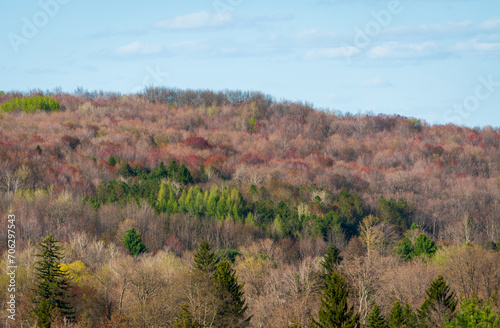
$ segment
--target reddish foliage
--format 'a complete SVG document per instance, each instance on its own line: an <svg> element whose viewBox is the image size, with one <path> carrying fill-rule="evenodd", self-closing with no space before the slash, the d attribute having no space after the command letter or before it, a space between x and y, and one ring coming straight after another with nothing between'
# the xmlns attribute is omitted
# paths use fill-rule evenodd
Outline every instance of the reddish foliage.
<svg viewBox="0 0 500 328"><path fill-rule="evenodd" d="M264 163L264 161L261 157L256 154L252 153L244 153L241 158L241 162L244 163L252 165L256 165Z"/></svg>
<svg viewBox="0 0 500 328"><path fill-rule="evenodd" d="M204 138L200 137L190 137L182 141L182 144L186 145L192 148L197 149L203 150L204 149L209 149L212 147L211 146Z"/></svg>

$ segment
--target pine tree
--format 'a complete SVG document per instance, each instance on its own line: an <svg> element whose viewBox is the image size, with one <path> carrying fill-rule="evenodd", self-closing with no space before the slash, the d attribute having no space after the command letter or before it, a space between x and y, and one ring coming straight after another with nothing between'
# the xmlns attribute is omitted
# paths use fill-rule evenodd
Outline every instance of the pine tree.
<svg viewBox="0 0 500 328"><path fill-rule="evenodd" d="M418 314L421 325L431 327L443 327L448 320L452 317L457 305L457 301L454 292L450 292L450 289L445 280L442 276L438 276L438 278L431 283L430 287L426 290L427 298L418 311Z"/></svg>
<svg viewBox="0 0 500 328"><path fill-rule="evenodd" d="M475 298L463 300L461 303L460 310L452 321L447 323L446 328L474 328L478 327L483 328L500 328L500 320L499 316L491 307L491 305L487 304L475 297Z"/></svg>
<svg viewBox="0 0 500 328"><path fill-rule="evenodd" d="M418 320L416 315L412 310L408 303L405 303L405 305L403 309L403 313L405 325L404 327L407 328L417 328L418 326Z"/></svg>
<svg viewBox="0 0 500 328"><path fill-rule="evenodd" d="M325 255L320 263L322 272L321 270L320 275L319 273L321 288L323 289L327 288L327 286L329 279L335 271L335 269L337 266L343 259L340 254L340 250L336 247L334 243L331 243Z"/></svg>
<svg viewBox="0 0 500 328"><path fill-rule="evenodd" d="M201 328L201 326L193 317L193 316L189 310L189 309L187 304L183 304L180 311L177 315L177 317L174 322L173 328Z"/></svg>
<svg viewBox="0 0 500 328"><path fill-rule="evenodd" d="M163 178L167 178L168 176L168 171L165 166L163 162L164 161L161 161L155 173L156 173L156 176L161 179Z"/></svg>
<svg viewBox="0 0 500 328"><path fill-rule="evenodd" d="M311 322L310 327L315 328L315 327L322 328L355 328L359 327L359 315L355 314L352 307L348 311L347 299L349 293L341 275L340 275L334 271L329 280L327 289L324 292L321 301L322 305L319 311L318 321L311 317Z"/></svg>
<svg viewBox="0 0 500 328"><path fill-rule="evenodd" d="M381 315L379 307L375 304L371 313L368 317L367 320L367 328L386 328L388 327L383 316Z"/></svg>
<svg viewBox="0 0 500 328"><path fill-rule="evenodd" d="M415 255L417 256L421 255L430 257L431 256L437 251L437 247L433 241L428 237L424 234L420 234L416 239L414 244L415 248Z"/></svg>
<svg viewBox="0 0 500 328"><path fill-rule="evenodd" d="M35 305L34 312L38 319L37 327L50 328L54 317L55 309L62 315L72 320L74 313L68 301L70 296L67 294L70 288L70 284L67 273L63 272L60 267L63 256L61 252L61 246L58 245L59 241L55 240L51 234L40 242L41 253L33 255L41 259L35 263L35 268L37 272L37 286L34 290L37 296L31 300Z"/></svg>
<svg viewBox="0 0 500 328"><path fill-rule="evenodd" d="M127 230L125 235L122 240L124 247L129 251L132 256L136 256L147 251L147 249L145 245L142 241L141 236L136 232L135 228L130 228L132 229Z"/></svg>
<svg viewBox="0 0 500 328"><path fill-rule="evenodd" d="M218 263L213 280L218 291L218 297L222 302L220 307L217 312L217 316L215 321L218 327L244 327L248 326L250 318L244 318L244 314L247 309L243 295L243 284L238 284L238 278L233 270L229 261L223 259Z"/></svg>
<svg viewBox="0 0 500 328"><path fill-rule="evenodd" d="M396 245L396 246L394 250L396 254L400 255L400 257L404 260L411 260L415 255L415 250L413 245L410 239L406 236Z"/></svg>
<svg viewBox="0 0 500 328"><path fill-rule="evenodd" d="M184 184L193 183L193 178L190 172L187 167L183 164L179 167L175 179L180 182Z"/></svg>
<svg viewBox="0 0 500 328"><path fill-rule="evenodd" d="M405 321L405 317L403 311L403 309L400 304L399 301L396 301L393 306L388 318L389 326L391 328L400 328L404 327Z"/></svg>
<svg viewBox="0 0 500 328"><path fill-rule="evenodd" d="M206 241L202 241L199 246L194 253L193 267L212 276L215 272L217 267L217 259L215 254L212 250L211 245Z"/></svg>

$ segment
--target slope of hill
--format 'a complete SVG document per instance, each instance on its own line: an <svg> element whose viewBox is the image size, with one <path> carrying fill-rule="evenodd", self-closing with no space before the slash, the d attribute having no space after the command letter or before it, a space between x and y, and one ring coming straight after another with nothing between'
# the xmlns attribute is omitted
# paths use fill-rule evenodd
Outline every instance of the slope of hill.
<svg viewBox="0 0 500 328"><path fill-rule="evenodd" d="M430 274L439 270L422 269L426 264L393 264L398 254L409 259L420 254L415 243L415 254L401 251L401 241L405 235L413 244L420 233L439 245L475 244L474 249L495 249L500 236L500 130L491 128L473 129L452 125L432 126L417 119L398 116L345 115L317 110L306 104L277 101L262 93L231 91L220 92L148 88L140 95L120 95L111 93L45 94L58 102L50 104L55 110L22 110L21 94L9 93L0 95L0 103L12 105L0 112L0 211L5 222L10 212L24 219L18 221L18 248L22 251L49 234L76 249L75 240L86 238L109 245L120 245L126 231L134 226L152 254L165 252L186 258L185 252L194 249L204 238L225 254L263 254L280 263L278 272L286 272L285 264L302 271L325 252L328 243L334 242L346 257L354 261L376 253L403 278L402 270L426 271L421 283L428 284ZM252 275L248 262L240 261L237 271L249 284L246 288L252 313L268 326L272 326L262 310L266 304L255 290L260 278ZM307 315L284 300L283 320L278 322L291 322L293 316L305 324ZM387 314L395 299L373 296ZM91 259L75 250L70 259L81 259L89 267L94 265ZM343 271L354 280L356 276L352 265ZM263 259L258 270L274 270ZM360 297L358 310L367 312ZM6 223L0 227L2 234L8 228ZM25 96L45 96L40 92ZM8 246L1 244L2 253ZM105 262L96 264L98 270Z"/></svg>

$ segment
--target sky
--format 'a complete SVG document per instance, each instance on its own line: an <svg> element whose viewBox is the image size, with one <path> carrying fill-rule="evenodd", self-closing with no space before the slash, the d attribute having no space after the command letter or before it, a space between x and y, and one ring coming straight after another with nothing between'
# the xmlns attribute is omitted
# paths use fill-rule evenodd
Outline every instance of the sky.
<svg viewBox="0 0 500 328"><path fill-rule="evenodd" d="M54 90L59 87L67 93L79 88L130 93L140 92L147 86L164 86L184 89L239 90L261 91L280 100L302 101L312 104L317 108L356 114L395 114L422 119L431 124L457 124L471 127L500 126L500 0L276 0L272 1L246 0L126 1L66 0L4 1L0 10L0 91Z"/></svg>

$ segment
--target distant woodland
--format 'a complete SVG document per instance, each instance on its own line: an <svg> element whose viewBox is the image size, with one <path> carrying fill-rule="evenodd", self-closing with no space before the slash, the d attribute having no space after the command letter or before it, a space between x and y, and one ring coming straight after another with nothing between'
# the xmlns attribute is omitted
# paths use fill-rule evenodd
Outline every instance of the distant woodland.
<svg viewBox="0 0 500 328"><path fill-rule="evenodd" d="M0 327L287 327L418 327L500 327L500 129L487 127L473 129L454 125L430 125L420 119L382 115L353 115L315 109L310 104L279 101L261 92L189 90L148 86L141 94L124 95L78 89L73 93L33 91L0 93L0 208L1 254L0 299L8 301L10 278L7 274L9 225L15 230L16 288L16 321L9 319L6 301L0 304Z"/></svg>

